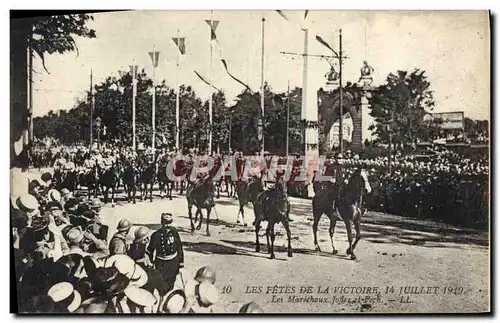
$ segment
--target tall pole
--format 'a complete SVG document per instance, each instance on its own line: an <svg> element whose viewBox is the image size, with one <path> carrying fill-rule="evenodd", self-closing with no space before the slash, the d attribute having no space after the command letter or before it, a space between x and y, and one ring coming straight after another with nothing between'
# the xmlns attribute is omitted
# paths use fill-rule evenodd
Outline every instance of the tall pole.
<svg viewBox="0 0 500 323"><path fill-rule="evenodd" d="M339 127L339 145L340 153L343 153L343 104L342 71L342 55L343 57L342 48L342 29L340 29L339 32L339 48L340 46L339 55L339 84L340 82L339 89L340 110Z"/></svg>
<svg viewBox="0 0 500 323"><path fill-rule="evenodd" d="M307 140L305 140L306 136L307 129L307 123L305 123L307 119L307 89L308 67L308 29L303 29L304 33L303 66L302 90L301 114L301 119L304 123L304 127L302 130L304 141L304 154L307 155ZM305 165L308 165L308 161L306 161Z"/></svg>
<svg viewBox="0 0 500 323"><path fill-rule="evenodd" d="M394 119L394 110L392 110L391 113L391 118L388 126L389 134L389 147L388 166L388 172L390 176L392 172L392 136Z"/></svg>
<svg viewBox="0 0 500 323"><path fill-rule="evenodd" d="M92 74L92 70L91 68L90 75L90 80L89 99L89 106L90 114L89 112L90 117L90 121L89 119L90 125L90 149L92 149L93 143L93 120L94 102L93 93Z"/></svg>
<svg viewBox="0 0 500 323"><path fill-rule="evenodd" d="M290 80L288 81L287 100L287 110L286 129L286 156L290 155L289 154L289 123L290 105Z"/></svg>
<svg viewBox="0 0 500 323"><path fill-rule="evenodd" d="M265 116L264 105L264 53L265 45L264 47L265 27L265 19L263 16L262 21L262 41L261 62L261 106L262 134L261 155L264 156L265 145L264 140L265 142L264 120Z"/></svg>
<svg viewBox="0 0 500 323"><path fill-rule="evenodd" d="M34 138L33 127L33 56L32 39L33 35L31 31L29 40L28 59L28 79L29 99L28 103L29 107L29 127L28 134L29 142L32 143ZM31 27L32 31L33 27Z"/></svg>
<svg viewBox="0 0 500 323"><path fill-rule="evenodd" d="M132 72L133 80L132 79L133 85L133 91L132 110L132 124L133 138L132 147L135 152L136 148L136 106L137 86L137 66L133 65L135 66L132 66L133 70Z"/></svg>
<svg viewBox="0 0 500 323"><path fill-rule="evenodd" d="M176 135L175 144L176 149L179 149L179 136L180 132L179 125L179 116L180 112L179 111L180 99L179 72L179 62L180 50L177 50L177 65L176 63L177 69L177 75L176 102L176 126L175 131ZM179 29L177 32L177 38L180 43L179 33Z"/></svg>
<svg viewBox="0 0 500 323"><path fill-rule="evenodd" d="M231 108L229 111L229 136L228 151L231 151L232 133L232 114L233 112Z"/></svg>
<svg viewBox="0 0 500 323"><path fill-rule="evenodd" d="M208 154L212 155L212 143L213 125L212 121L213 107L213 94L211 89L210 88L209 99L209 135L208 150ZM211 84L212 80L212 71L213 53L212 28L210 31L210 51L209 72L209 81Z"/></svg>
<svg viewBox="0 0 500 323"><path fill-rule="evenodd" d="M152 149L154 155L155 153L156 134L155 121L155 104L156 88L155 71L157 62L156 61L156 56L155 47L153 44L153 66L152 81L153 85L152 104L152 143L151 145Z"/></svg>

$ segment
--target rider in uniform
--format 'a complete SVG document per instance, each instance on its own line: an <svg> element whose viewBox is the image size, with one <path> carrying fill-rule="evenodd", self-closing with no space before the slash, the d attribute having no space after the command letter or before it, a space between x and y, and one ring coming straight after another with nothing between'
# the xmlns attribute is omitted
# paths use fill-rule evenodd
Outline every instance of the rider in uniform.
<svg viewBox="0 0 500 323"><path fill-rule="evenodd" d="M161 220L162 228L156 231L152 234L150 242L147 248L147 254L150 259L154 259L153 263L155 267L161 274L163 278L167 283L167 290L171 290L174 286L175 281L180 269L184 267L184 258L182 242L178 233L177 229L171 226L173 219L172 214L168 213L163 213L161 216Z"/></svg>

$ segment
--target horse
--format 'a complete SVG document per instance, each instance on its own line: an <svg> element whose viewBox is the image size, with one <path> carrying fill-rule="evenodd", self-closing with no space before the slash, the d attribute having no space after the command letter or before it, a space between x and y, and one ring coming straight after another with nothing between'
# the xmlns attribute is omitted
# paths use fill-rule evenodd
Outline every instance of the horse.
<svg viewBox="0 0 500 323"><path fill-rule="evenodd" d="M232 197L237 198L236 195L235 185L231 175L227 175L223 174L220 178L218 182L218 198L219 196L219 190L222 185L223 182L225 186L225 190L228 194L228 197ZM221 167L225 167L224 169L225 173L232 170L231 169L231 165L229 162L227 165L223 166L221 164Z"/></svg>
<svg viewBox="0 0 500 323"><path fill-rule="evenodd" d="M97 165L94 165L88 172L81 174L79 180L80 186L86 186L87 190L88 200L90 200L93 192L94 198L97 198L98 194L97 189L98 191L98 177L99 179L98 169Z"/></svg>
<svg viewBox="0 0 500 323"><path fill-rule="evenodd" d="M255 207L255 202L258 194L264 191L264 187L263 182L261 177L253 177L248 181L244 181L240 180L236 182L236 190L239 203L239 210L237 216L237 223L240 223L239 218L239 214L241 213L244 226L247 225L244 218L244 207L249 201Z"/></svg>
<svg viewBox="0 0 500 323"><path fill-rule="evenodd" d="M329 186L327 189L321 191L314 197L312 202L314 222L313 223L313 230L315 249L321 251L317 241L317 231L319 220L324 213L330 218L330 225L329 232L333 255L338 253L334 246L333 238L337 217L334 210L337 210L345 224L349 243L349 247L346 252L351 257L352 261L356 259L354 249L359 241L361 236L360 231L360 224L361 218L364 213L362 206L363 195L372 191L371 187L368 180L368 173L363 169L357 169L350 177L345 186L338 182ZM356 231L356 240L352 243L351 223L353 223Z"/></svg>
<svg viewBox="0 0 500 323"><path fill-rule="evenodd" d="M140 173L133 162L127 162L124 167L122 180L123 180L124 187L127 195L127 200L129 203L132 198L134 204L136 204L136 191L137 187L135 186L139 183L140 179Z"/></svg>
<svg viewBox="0 0 500 323"><path fill-rule="evenodd" d="M117 165L114 161L112 165L109 169L101 169L98 165L99 173L98 183L101 188L103 195L104 199L104 203L108 203L109 199L109 189L111 189L111 204L113 208L115 205L115 199L114 199L116 187L119 182L120 178Z"/></svg>
<svg viewBox="0 0 500 323"><path fill-rule="evenodd" d="M174 182L168 177L167 172L167 166L169 162L169 159L161 159L158 165L158 171L157 178L159 186L160 193L160 197L162 198L164 197L163 193L165 192L167 197L171 200L172 200L172 192L174 184Z"/></svg>
<svg viewBox="0 0 500 323"><path fill-rule="evenodd" d="M270 259L275 259L274 248L275 234L274 229L274 225L281 222L286 230L288 243L288 257L292 257L291 240L291 234L288 217L290 210L290 204L288 200L286 185L282 177L278 177L275 186L269 190L261 192L257 197L254 206L256 246L255 251L260 253L260 248L259 235L260 225L262 221L267 221L266 236L268 253L270 253ZM268 243L270 239L272 243Z"/></svg>
<svg viewBox="0 0 500 323"><path fill-rule="evenodd" d="M199 213L200 217L200 220L196 229L200 231L202 223L203 215L201 211L203 209L207 209L207 221L206 232L207 236L210 236L209 228L210 216L212 208L215 206L214 196L215 194L215 186L213 182L213 178L209 175L202 179L201 179L196 182L189 182L186 191L186 195L188 206L188 212L191 225L191 232L194 232L195 229L192 217L192 205L196 206L197 209L195 217L196 219Z"/></svg>
<svg viewBox="0 0 500 323"><path fill-rule="evenodd" d="M152 196L153 188L156 178L157 167L156 162L157 157L153 157L152 163L149 157L148 160L144 160L140 172L140 183L139 181L140 188L140 192L141 200L147 199L148 191L148 187L149 185L149 190L150 202L152 202Z"/></svg>

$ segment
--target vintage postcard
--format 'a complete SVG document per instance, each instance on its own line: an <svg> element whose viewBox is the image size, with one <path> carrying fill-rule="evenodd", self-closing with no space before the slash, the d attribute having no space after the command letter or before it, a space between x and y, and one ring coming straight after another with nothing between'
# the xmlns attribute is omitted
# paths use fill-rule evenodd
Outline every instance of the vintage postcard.
<svg viewBox="0 0 500 323"><path fill-rule="evenodd" d="M11 120L11 280L16 293L11 299L12 313L71 313L75 314L284 313L376 314L385 313L487 313L491 312L490 227L490 12L486 11L170 11L159 10L37 15L12 12L10 52Z"/></svg>

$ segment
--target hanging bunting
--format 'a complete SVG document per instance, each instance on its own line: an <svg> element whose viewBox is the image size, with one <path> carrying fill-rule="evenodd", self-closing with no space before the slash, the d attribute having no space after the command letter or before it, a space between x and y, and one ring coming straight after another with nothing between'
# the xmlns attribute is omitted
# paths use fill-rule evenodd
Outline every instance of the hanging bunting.
<svg viewBox="0 0 500 323"><path fill-rule="evenodd" d="M318 35L316 35L316 40L323 45L333 52L337 57L338 55L338 53L325 41Z"/></svg>
<svg viewBox="0 0 500 323"><path fill-rule="evenodd" d="M220 92L220 89L219 89L210 83L206 80L196 71L193 72L205 83L211 87L215 89L215 90Z"/></svg>
<svg viewBox="0 0 500 323"><path fill-rule="evenodd" d="M185 55L186 51L185 42L185 37L181 37L181 38L174 37L172 39L176 45L177 45L179 50L182 55Z"/></svg>
<svg viewBox="0 0 500 323"><path fill-rule="evenodd" d="M151 58L153 65L154 68L158 67L159 58L159 54L161 54L157 51L153 52L149 52L149 54Z"/></svg>
<svg viewBox="0 0 500 323"><path fill-rule="evenodd" d="M222 64L224 65L225 69L229 76L242 85L251 92L252 92L251 88L240 80L235 77L229 72L226 61L223 59L221 59Z"/></svg>
<svg viewBox="0 0 500 323"><path fill-rule="evenodd" d="M217 20L205 20L208 25L210 26L211 30L211 40L216 40L217 42L216 34L216 30L219 23L219 21Z"/></svg>
<svg viewBox="0 0 500 323"><path fill-rule="evenodd" d="M280 10L276 10L278 14L286 20L289 21L288 17Z"/></svg>

